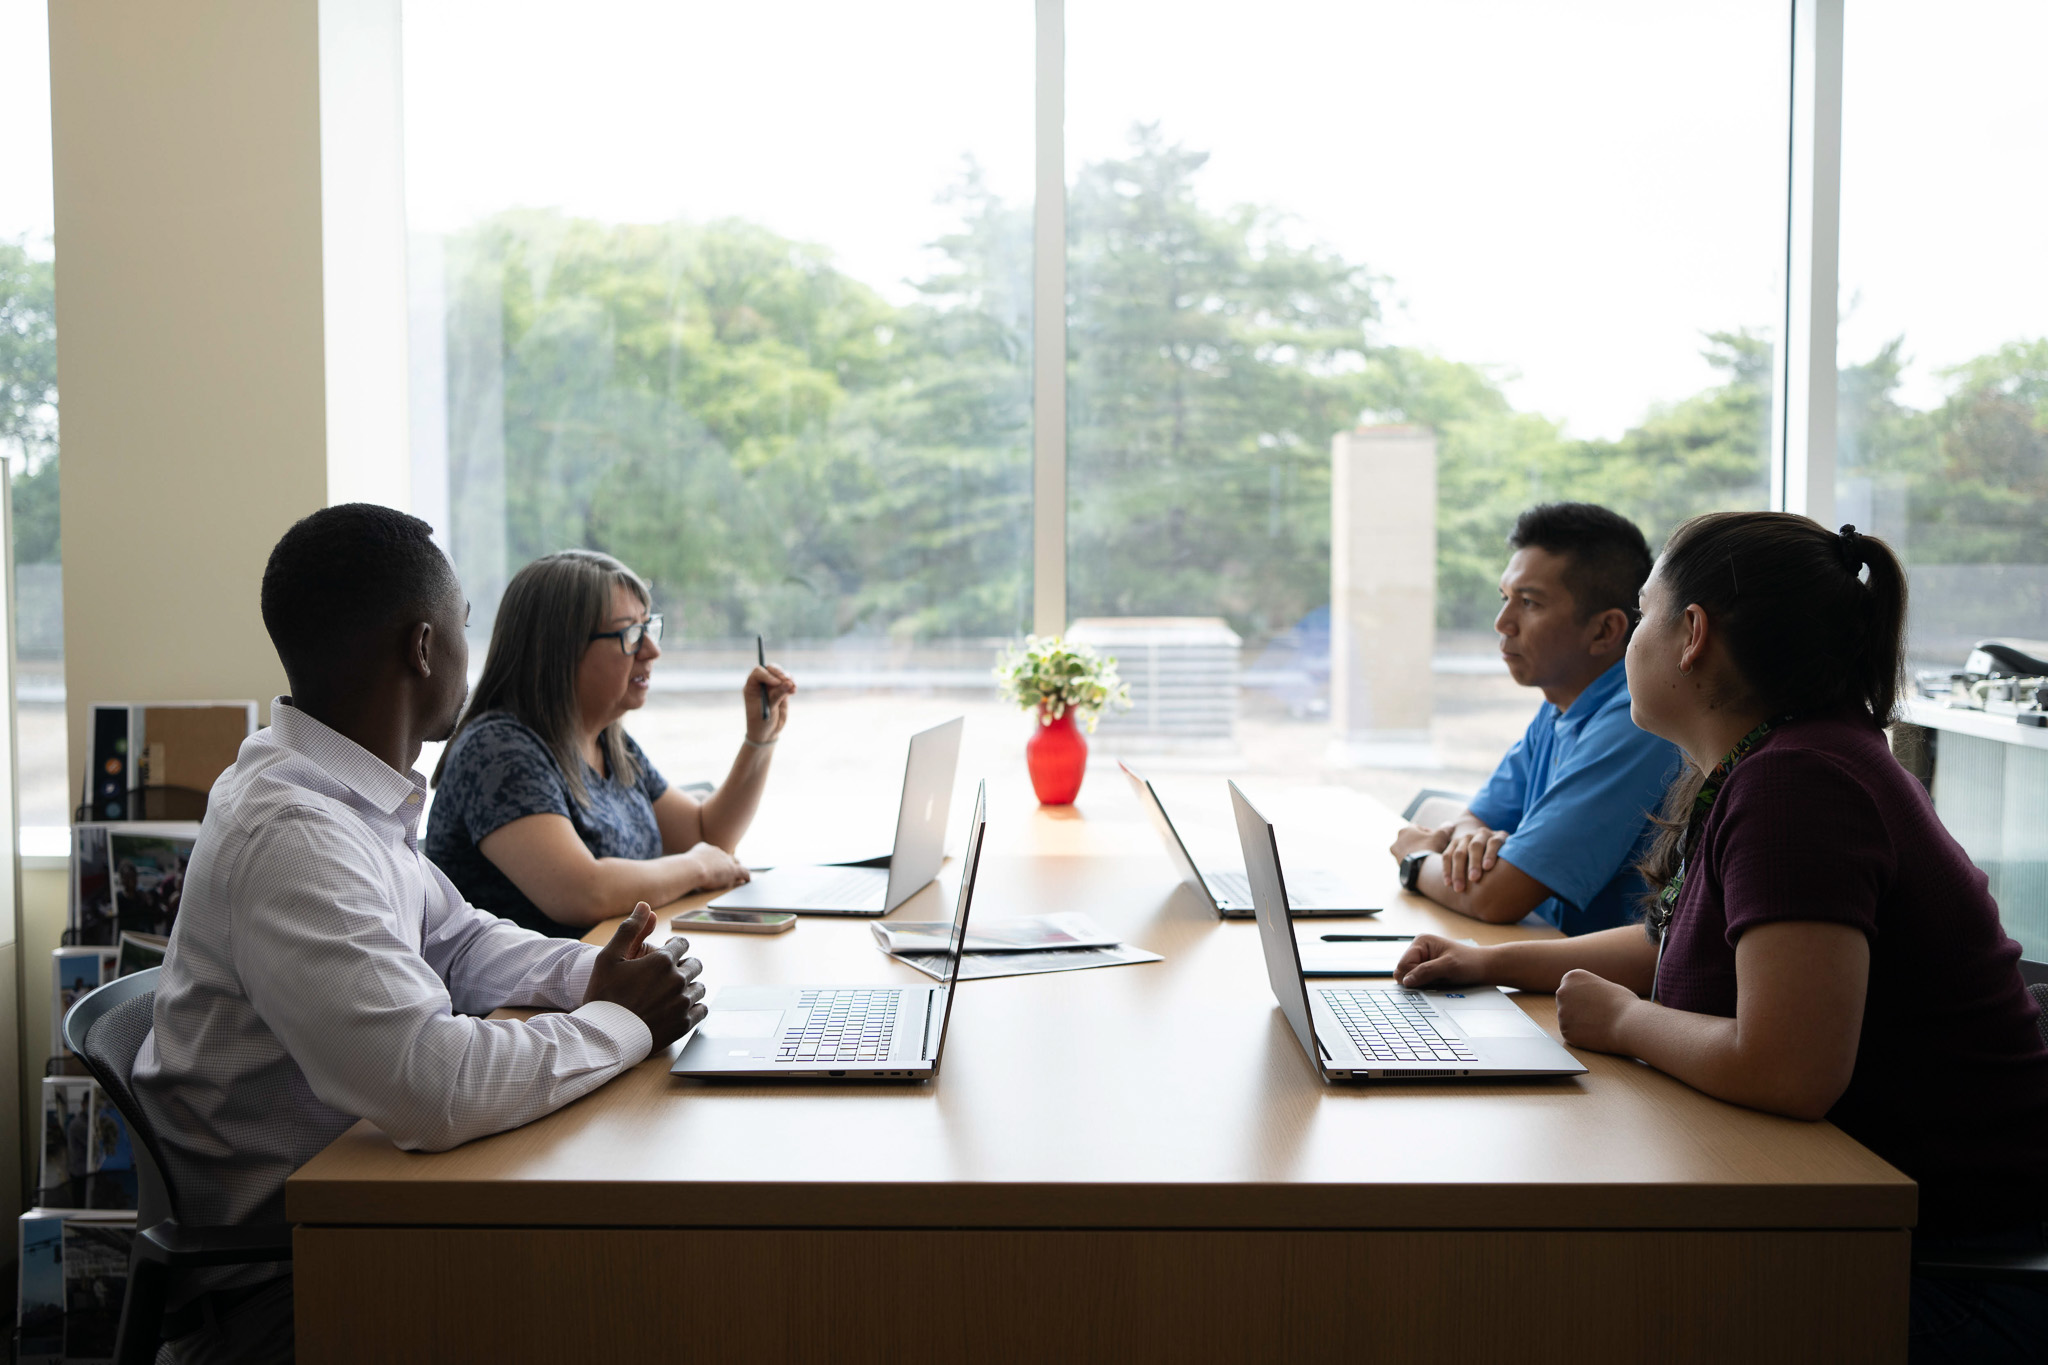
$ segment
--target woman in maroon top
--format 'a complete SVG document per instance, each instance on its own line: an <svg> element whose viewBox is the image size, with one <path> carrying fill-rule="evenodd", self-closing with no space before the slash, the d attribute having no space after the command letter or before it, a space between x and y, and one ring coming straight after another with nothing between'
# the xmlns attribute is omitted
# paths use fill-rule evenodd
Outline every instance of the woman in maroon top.
<svg viewBox="0 0 2048 1365"><path fill-rule="evenodd" d="M1644 872L1653 888L1644 924L1571 939L1474 947L1421 935L1397 969L1406 987L1486 982L1557 994L1559 1024L1570 1045L1635 1056L1712 1095L1797 1119L1829 1119L1920 1183L1919 1241L2048 1250L2048 1054L1985 878L1940 823L1923 788L1892 759L1883 729L1899 701L1906 592L1903 570L1884 543L1784 513L1723 513L1697 518L1674 533L1641 595L1642 618L1626 656L1634 721L1679 745L1690 761L1668 798ZM1914 1360L2036 1359L2048 1337L2048 1293L2024 1286L1914 1278L1911 1351Z"/></svg>

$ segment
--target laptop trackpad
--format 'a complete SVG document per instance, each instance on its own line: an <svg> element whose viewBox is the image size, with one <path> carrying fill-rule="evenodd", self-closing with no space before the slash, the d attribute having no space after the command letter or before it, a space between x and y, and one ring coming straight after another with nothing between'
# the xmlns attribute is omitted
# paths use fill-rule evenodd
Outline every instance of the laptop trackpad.
<svg viewBox="0 0 2048 1365"><path fill-rule="evenodd" d="M777 1009L754 1010L713 1011L704 1020L698 1030L700 1036L717 1039L751 1039L772 1037L776 1032L784 1011Z"/></svg>
<svg viewBox="0 0 2048 1365"><path fill-rule="evenodd" d="M1450 1019L1465 1036L1473 1038L1500 1038L1527 1037L1542 1031L1519 1008L1512 1008L1505 1010L1490 1010L1484 1009L1448 1011Z"/></svg>

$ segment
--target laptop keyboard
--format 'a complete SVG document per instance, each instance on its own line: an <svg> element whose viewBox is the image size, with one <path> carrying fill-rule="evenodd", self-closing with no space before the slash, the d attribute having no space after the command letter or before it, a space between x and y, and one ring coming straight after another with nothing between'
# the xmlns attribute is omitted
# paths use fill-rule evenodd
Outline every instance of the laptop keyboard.
<svg viewBox="0 0 2048 1365"><path fill-rule="evenodd" d="M798 1007L809 1012L805 1024L786 1032L779 1043L778 1060L832 1062L886 1060L890 1052L902 990L893 988L885 990L826 990L802 992Z"/></svg>
<svg viewBox="0 0 2048 1365"><path fill-rule="evenodd" d="M1202 875L1211 892L1227 904L1250 908L1254 902L1248 879L1244 873L1203 871ZM1304 877L1306 885L1290 888L1288 898L1290 908L1297 910L1318 908L1331 898L1314 877Z"/></svg>
<svg viewBox="0 0 2048 1365"><path fill-rule="evenodd" d="M1212 892L1228 903L1240 905L1252 905L1252 898L1247 877L1243 874L1225 872L1221 873L1204 871L1202 875Z"/></svg>
<svg viewBox="0 0 2048 1365"><path fill-rule="evenodd" d="M837 875L821 879L806 891L805 899L819 905L840 908L863 908L880 905L885 895L886 874L878 876L874 870L863 868L838 869Z"/></svg>
<svg viewBox="0 0 2048 1365"><path fill-rule="evenodd" d="M1433 1011L1420 996L1408 992L1376 989L1346 990L1325 988L1319 991L1353 1043L1366 1058L1377 1061L1477 1061L1476 1056L1463 1040L1446 1036L1436 1029Z"/></svg>

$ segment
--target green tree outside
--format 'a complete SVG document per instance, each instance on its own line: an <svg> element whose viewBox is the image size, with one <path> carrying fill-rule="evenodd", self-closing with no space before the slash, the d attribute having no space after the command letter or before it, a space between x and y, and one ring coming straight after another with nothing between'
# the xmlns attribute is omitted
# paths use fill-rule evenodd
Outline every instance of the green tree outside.
<svg viewBox="0 0 2048 1365"><path fill-rule="evenodd" d="M1030 620L1031 210L992 195L971 162L945 194L958 216L908 303L894 303L837 267L828 251L741 221L618 226L526 209L487 218L448 243L451 461L464 481L495 459L500 504L459 489L458 517L494 519L510 566L573 544L608 549L653 578L680 635L910 641L1020 635ZM1208 205L1198 192L1206 156L1139 126L1125 155L1079 168L1069 199L1069 571L1072 614L1220 614L1253 642L1286 628L1327 601L1330 437L1363 417L1426 424L1439 432L1439 622L1479 630L1492 620L1505 533L1522 507L1557 497L1600 501L1634 518L1655 542L1694 513L1766 502L1771 345L1740 326L1702 335L1718 383L1663 406L1615 441L1569 439L1549 416L1516 409L1485 369L1379 340L1381 278L1366 265L1308 242L1272 207ZM1840 468L1870 499L1872 523L1918 565L2048 565L2048 338L2018 340L1943 373L1948 396L1928 412L1899 401L1903 338L1840 373ZM0 244L0 447L13 461L17 563L59 562L54 267L21 244Z"/></svg>
<svg viewBox="0 0 2048 1365"><path fill-rule="evenodd" d="M53 261L32 255L24 243L0 243L0 454L13 463L12 508L16 563L59 563L57 387Z"/></svg>

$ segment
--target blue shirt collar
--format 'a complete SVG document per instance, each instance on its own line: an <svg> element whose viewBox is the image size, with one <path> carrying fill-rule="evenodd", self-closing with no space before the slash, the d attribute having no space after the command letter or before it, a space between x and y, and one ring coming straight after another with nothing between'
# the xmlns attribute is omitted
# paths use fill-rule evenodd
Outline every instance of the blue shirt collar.
<svg viewBox="0 0 2048 1365"><path fill-rule="evenodd" d="M1600 711L1619 694L1626 694L1625 661L1618 661L1596 679L1574 700L1569 709L1558 714L1556 726L1577 729L1588 719Z"/></svg>

